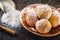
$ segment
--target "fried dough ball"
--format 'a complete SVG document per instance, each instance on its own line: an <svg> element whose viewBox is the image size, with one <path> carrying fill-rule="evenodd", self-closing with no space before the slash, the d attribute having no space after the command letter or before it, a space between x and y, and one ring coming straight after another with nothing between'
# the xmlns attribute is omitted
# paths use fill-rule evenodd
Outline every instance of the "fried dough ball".
<svg viewBox="0 0 60 40"><path fill-rule="evenodd" d="M49 19L52 14L52 9L49 5L45 4L43 5L42 5L39 7L38 8L37 14L39 18L45 19Z"/></svg>
<svg viewBox="0 0 60 40"><path fill-rule="evenodd" d="M38 19L36 13L33 8L31 9L32 8L28 8L27 11L26 21L29 26L35 26L36 22Z"/></svg>
<svg viewBox="0 0 60 40"><path fill-rule="evenodd" d="M50 22L46 19L42 19L36 22L36 30L40 33L47 33L51 30L51 26Z"/></svg>
<svg viewBox="0 0 60 40"><path fill-rule="evenodd" d="M53 28L58 27L56 26L60 25L60 15L58 11L57 10L53 10L53 12L49 20Z"/></svg>

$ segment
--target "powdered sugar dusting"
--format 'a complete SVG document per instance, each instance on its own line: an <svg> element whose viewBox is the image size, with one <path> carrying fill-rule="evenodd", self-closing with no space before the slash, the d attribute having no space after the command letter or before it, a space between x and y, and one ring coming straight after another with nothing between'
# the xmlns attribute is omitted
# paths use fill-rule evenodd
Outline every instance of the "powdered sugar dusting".
<svg viewBox="0 0 60 40"><path fill-rule="evenodd" d="M54 10L54 15L59 16L60 16L60 13L56 10Z"/></svg>
<svg viewBox="0 0 60 40"><path fill-rule="evenodd" d="M27 12L28 14L36 16L36 13L34 9L32 8L27 8Z"/></svg>
<svg viewBox="0 0 60 40"><path fill-rule="evenodd" d="M30 29L36 32L36 29L32 27Z"/></svg>
<svg viewBox="0 0 60 40"><path fill-rule="evenodd" d="M10 27L14 27L17 28L18 25L20 25L19 16L20 12L16 10L12 11L10 11L6 13L4 13L1 19L2 23L6 23L7 24L12 26Z"/></svg>

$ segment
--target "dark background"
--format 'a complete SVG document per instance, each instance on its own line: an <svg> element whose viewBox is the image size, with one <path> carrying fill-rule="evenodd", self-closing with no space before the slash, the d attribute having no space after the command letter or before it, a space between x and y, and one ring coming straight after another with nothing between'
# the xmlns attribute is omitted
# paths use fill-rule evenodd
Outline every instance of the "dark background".
<svg viewBox="0 0 60 40"><path fill-rule="evenodd" d="M46 37L38 36L29 32L24 28L23 27L20 23L20 27L13 29L17 31L17 35L15 36L9 34L3 31L0 31L0 40L60 40L60 35L55 36L51 37ZM21 10L28 5L36 3L43 3L48 4L55 7L60 7L60 0L12 0L14 1L16 5L16 9L19 10Z"/></svg>

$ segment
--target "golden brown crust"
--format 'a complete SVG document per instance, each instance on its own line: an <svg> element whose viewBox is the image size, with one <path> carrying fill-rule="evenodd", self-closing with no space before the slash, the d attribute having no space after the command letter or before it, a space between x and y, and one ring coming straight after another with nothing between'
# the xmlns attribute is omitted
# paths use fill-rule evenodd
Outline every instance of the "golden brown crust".
<svg viewBox="0 0 60 40"><path fill-rule="evenodd" d="M60 26L60 15L58 11L53 9L53 12L49 20L53 28L56 28L59 24Z"/></svg>
<svg viewBox="0 0 60 40"><path fill-rule="evenodd" d="M40 33L47 33L51 30L51 26L50 22L46 19L42 19L38 21L37 20L36 26L36 30Z"/></svg>
<svg viewBox="0 0 60 40"><path fill-rule="evenodd" d="M38 19L37 16L31 15L27 15L26 17L26 21L29 26L35 26L36 23Z"/></svg>
<svg viewBox="0 0 60 40"><path fill-rule="evenodd" d="M45 19L49 19L52 14L52 9L49 5L45 4L46 5L40 5L40 7L37 14L39 18Z"/></svg>

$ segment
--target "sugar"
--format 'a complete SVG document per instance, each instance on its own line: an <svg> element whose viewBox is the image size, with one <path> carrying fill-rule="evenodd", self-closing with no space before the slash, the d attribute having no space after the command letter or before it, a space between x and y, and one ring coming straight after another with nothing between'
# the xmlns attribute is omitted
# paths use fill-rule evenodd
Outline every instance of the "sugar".
<svg viewBox="0 0 60 40"><path fill-rule="evenodd" d="M10 27L14 27L17 28L20 24L19 17L20 11L14 10L12 11L10 11L6 13L4 13L1 19L2 23L6 23L7 24L12 26Z"/></svg>

